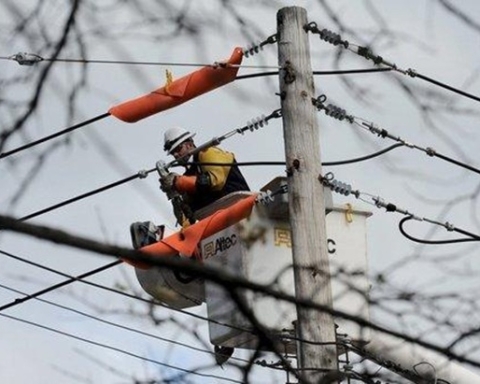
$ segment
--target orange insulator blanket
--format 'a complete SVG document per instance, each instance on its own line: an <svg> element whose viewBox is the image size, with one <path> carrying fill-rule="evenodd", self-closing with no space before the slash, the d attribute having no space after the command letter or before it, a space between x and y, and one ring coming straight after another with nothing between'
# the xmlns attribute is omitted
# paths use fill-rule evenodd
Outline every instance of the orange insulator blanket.
<svg viewBox="0 0 480 384"><path fill-rule="evenodd" d="M156 243L143 247L139 250L154 256L163 257L176 255L180 253L185 256L192 257L202 239L204 239L250 216L257 195L254 194L243 199L224 209L218 211L204 219L163 239ZM128 263L138 268L147 269L151 267L141 262L137 262L130 260L124 260Z"/></svg>
<svg viewBox="0 0 480 384"><path fill-rule="evenodd" d="M238 70L238 66L232 67L228 65L241 63L243 55L242 49L237 47L234 50L229 60L223 63L227 65L210 66L202 68L150 93L114 106L109 109L109 113L122 121L132 123L157 113L181 104L191 99L229 83L235 80Z"/></svg>

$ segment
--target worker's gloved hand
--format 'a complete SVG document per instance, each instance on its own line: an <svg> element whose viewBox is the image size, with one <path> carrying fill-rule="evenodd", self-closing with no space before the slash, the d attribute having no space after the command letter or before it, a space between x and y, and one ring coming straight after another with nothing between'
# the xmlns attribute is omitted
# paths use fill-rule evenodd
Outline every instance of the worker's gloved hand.
<svg viewBox="0 0 480 384"><path fill-rule="evenodd" d="M160 189L166 193L168 193L175 190L175 179L179 176L177 173L171 172L164 177L160 178Z"/></svg>

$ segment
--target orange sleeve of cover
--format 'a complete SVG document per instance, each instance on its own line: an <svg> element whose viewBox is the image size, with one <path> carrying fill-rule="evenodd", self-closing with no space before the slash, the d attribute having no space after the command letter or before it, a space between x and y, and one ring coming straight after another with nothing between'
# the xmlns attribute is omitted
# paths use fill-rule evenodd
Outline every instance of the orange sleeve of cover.
<svg viewBox="0 0 480 384"><path fill-rule="evenodd" d="M153 244L141 248L140 251L155 257L163 257L172 256L180 253L188 257L192 257L200 241L250 216L257 196L256 193L243 199L224 209L218 211L206 218L193 224L188 227L165 238ZM152 267L143 262L124 259L125 262L138 268L143 269L148 269Z"/></svg>
<svg viewBox="0 0 480 384"><path fill-rule="evenodd" d="M125 122L133 123L157 113L176 106L231 82L235 80L239 68L230 66L227 64L240 64L243 57L243 52L241 48L236 47L228 61L224 62L225 66L221 65L204 67L174 81L167 86L162 87L150 93L114 106L110 108L108 112L115 117Z"/></svg>

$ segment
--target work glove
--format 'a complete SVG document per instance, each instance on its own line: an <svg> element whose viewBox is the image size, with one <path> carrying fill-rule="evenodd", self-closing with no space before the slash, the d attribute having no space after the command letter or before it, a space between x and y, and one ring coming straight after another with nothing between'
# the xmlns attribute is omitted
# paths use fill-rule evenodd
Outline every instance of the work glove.
<svg viewBox="0 0 480 384"><path fill-rule="evenodd" d="M166 175L166 176L159 179L160 183L160 189L166 193L171 193L169 192L175 191L175 179L179 176L177 173L171 172Z"/></svg>

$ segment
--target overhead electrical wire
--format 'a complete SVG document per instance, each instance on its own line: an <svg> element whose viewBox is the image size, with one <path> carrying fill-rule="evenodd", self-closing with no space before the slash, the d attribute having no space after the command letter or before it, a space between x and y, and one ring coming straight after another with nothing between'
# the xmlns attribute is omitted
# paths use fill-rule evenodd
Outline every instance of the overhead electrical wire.
<svg viewBox="0 0 480 384"><path fill-rule="evenodd" d="M389 148L392 148L387 150L390 150L394 148L397 148L406 144L407 143L403 142L395 145ZM408 217L403 220L402 219L402 223L404 221L413 219L413 217ZM106 114L106 116L102 116L102 115L95 119L106 117L110 114ZM0 158L4 157L2 156L1 155L5 155L1 153L0 157ZM442 158L442 154L437 157ZM395 69L393 68L389 68L388 70ZM57 137L59 135L54 135L54 137ZM380 152L384 153L387 151L382 151ZM78 128L80 127L76 127L74 129ZM138 177L137 174L135 178ZM61 132L60 134L62 134ZM42 140L41 142L43 142ZM30 147L29 145L28 147ZM447 157L446 159L448 159ZM450 160L452 160L451 158ZM129 179L128 181L130 181ZM444 159L445 161L445 158Z"/></svg>
<svg viewBox="0 0 480 384"><path fill-rule="evenodd" d="M144 178L149 174L157 170L155 167L147 170L142 170L135 174L104 186L79 195L48 207L41 209L18 219L24 221L73 203L86 198L100 193L121 185L139 178ZM367 160L377 157L397 148L403 147L406 144L398 143L369 155L356 158L338 161L322 162L322 166L336 166L350 164ZM235 164L238 166L283 166L287 164L283 161L256 161L254 162L239 162ZM212 165L227 166L232 164L230 163L221 163L217 162L201 163L189 162L188 165ZM176 162L169 166L172 167L181 167L182 165Z"/></svg>
<svg viewBox="0 0 480 384"><path fill-rule="evenodd" d="M37 297L34 299L41 302L82 316L108 325L117 328L124 330L154 339L162 341L183 347L196 351L201 352L212 355L215 355L215 352L193 346L189 344L183 343L175 340L169 339L130 327L117 323L107 320L101 318L73 308L56 303L55 302ZM26 293L16 289L0 284L0 288L29 297L31 296ZM247 363L249 360L238 358L233 356L229 359Z"/></svg>
<svg viewBox="0 0 480 384"><path fill-rule="evenodd" d="M276 298L290 302L307 308L331 312L334 316L338 316L356 322L361 326L365 326L384 333L401 338L406 341L415 343L419 345L441 353L446 356L456 361L470 364L475 367L480 366L480 363L461 355L456 354L450 351L431 343L397 332L387 329L381 326L356 317L352 317L350 314L323 306L306 299L297 299L291 296L271 289L241 278L237 278L230 275L224 276L209 268L205 268L202 272L202 276L206 278L210 278L219 284L233 283L246 289L258 290L271 295ZM170 260L167 262L160 259L151 257L140 252L120 247L113 247L80 237L81 245L71 239L57 237L63 232L50 228L26 224L16 221L5 216L0 216L0 223L14 231L34 236L40 237L45 240L54 241L61 244L78 247L107 256L122 257L128 259L144 262L163 267L167 266L176 269L181 266L188 272L198 271L197 266L193 264L186 264L178 260Z"/></svg>
<svg viewBox="0 0 480 384"><path fill-rule="evenodd" d="M26 144L22 146L16 148L12 150L0 153L0 160L14 154L35 146L75 130L103 119L111 115L109 112L102 114L95 117L82 122L42 138Z"/></svg>
<svg viewBox="0 0 480 384"><path fill-rule="evenodd" d="M403 143L397 143L374 153L356 158L349 159L345 160L335 161L331 161L321 162L322 166L336 166L350 164L365 161L382 155L397 148L405 146ZM250 162L236 162L235 165L240 167L245 166L285 166L287 162L283 161L254 161ZM233 163L217 162L192 162L194 161L186 163L185 165L175 164L171 167L197 166L201 165L224 166L229 166Z"/></svg>
<svg viewBox="0 0 480 384"><path fill-rule="evenodd" d="M80 64L98 64L131 65L154 66L183 67L217 67L222 66L225 64L216 62L212 63L198 63L176 62L143 61L110 60L82 59L48 58L44 58L39 55L31 53L22 52L6 57L0 57L1 60L7 60L16 61L19 65L31 66L44 61L47 62L73 63ZM228 64L228 66L242 68L263 69L274 68L278 69L279 65L252 65L232 64Z"/></svg>
<svg viewBox="0 0 480 384"><path fill-rule="evenodd" d="M72 203L76 202L85 198L105 191L118 186L139 178L146 178L150 173L154 172L158 169L156 167L146 170L141 170L135 174L120 180L96 189L79 195L19 218L19 220L24 221ZM248 131L253 132L268 125L270 120L273 119L280 118L281 114L279 108L268 115L263 115L253 119L244 126L229 131L221 136L215 137L195 148L193 152L197 152L218 144L231 137L237 134L243 135ZM168 168L180 163L181 158L172 161L165 166ZM190 152L184 156L191 155Z"/></svg>
<svg viewBox="0 0 480 384"><path fill-rule="evenodd" d="M112 115L108 112L63 129L53 134L52 134L5 152L0 153L0 160L22 151L58 137L93 123ZM22 65L32 65L40 61L57 61L78 62L82 62L81 60L71 59L73 60L61 59L44 59L37 55L24 53L23 54L12 55L9 59L18 61ZM321 71L314 71L313 75L338 75L355 74L388 71L392 69L388 68L377 68L375 69L359 69L343 70ZM272 75L278 75L279 71L275 72L269 72L239 76L237 76L235 80L245 79L254 77ZM187 66L207 66L200 64L183 64ZM89 62L107 63L109 61L103 61L84 61ZM182 63L169 63L172 65L179 65ZM167 65L168 63L157 63L159 65ZM112 61L111 63L122 63L120 62ZM238 67L246 67L240 65Z"/></svg>
<svg viewBox="0 0 480 384"><path fill-rule="evenodd" d="M416 220L416 218L412 216L409 216L402 219L399 223L399 230L403 236L412 241L423 244L434 245L450 244L467 242L480 241L480 236L457 228L446 229L453 231L463 234L471 238L462 238L446 240L427 240L418 238L407 233L404 227L406 222L412 220Z"/></svg>
<svg viewBox="0 0 480 384"><path fill-rule="evenodd" d="M236 325L226 323L212 319L190 312L180 309L171 307L156 300L149 299L99 284L72 276L63 272L47 267L43 265L10 253L4 251L0 251L4 255L6 256L27 264L50 272L63 277L67 278L66 282L78 282L98 289L149 304L154 304L179 313L199 320L229 328L239 331L249 333L255 335L254 330ZM10 308L18 304L21 304L34 298L38 298L43 293L51 292L55 289L60 288L59 284L56 284L50 288L44 289L36 293L30 294L28 298L19 298L6 305ZM285 334L282 337L287 340L298 341L314 345L329 345L333 343L316 342ZM261 361L254 364L262 365ZM283 187L281 190L284 191Z"/></svg>
<svg viewBox="0 0 480 384"><path fill-rule="evenodd" d="M369 69L356 69L338 70L312 71L313 75L325 76L328 75L340 75L361 74L381 72L387 72L393 70L390 68L371 68ZM274 71L270 72L264 72L242 75L237 75L236 80L240 80L252 78L272 76L279 75L280 71Z"/></svg>
<svg viewBox="0 0 480 384"><path fill-rule="evenodd" d="M457 88L448 85L444 83L421 74L415 70L410 68L406 70L398 68L396 64L387 61L381 56L374 54L369 47L363 47L349 42L341 38L340 34L336 33L324 28L325 29L320 30L315 22L310 22L303 27L308 32L310 32L319 35L320 39L335 46L339 46L356 54L368 60L370 60L376 65L382 65L404 75L407 75L413 78L419 78L430 83L476 101L480 101L480 97L466 92Z"/></svg>
<svg viewBox="0 0 480 384"><path fill-rule="evenodd" d="M242 384L244 382L233 379L211 374L206 374L165 363L130 352L123 349L82 337L63 331L35 322L27 320L17 317L0 313L0 316L12 320L33 326L39 328L79 341L126 355L138 359L168 368L197 376L229 382Z"/></svg>
<svg viewBox="0 0 480 384"><path fill-rule="evenodd" d="M332 104L325 105L327 97L323 94L318 97L311 100L312 102L319 111L324 111L326 115L340 121L346 121L359 127L381 138L395 141L411 149L419 150L431 157L436 157L443 160L478 174L480 174L480 169L469 164L457 160L439 153L434 149L430 147L423 147L409 142L398 136L393 135L385 129L381 128L377 125L362 118L347 114L346 110Z"/></svg>
<svg viewBox="0 0 480 384"><path fill-rule="evenodd" d="M29 144L13 152L14 153L24 149L30 148L30 147L53 138L81 127L90 123L90 121L88 122L81 123L76 126L72 127L68 129L35 142ZM375 156L377 156L395 148L406 145L404 142L403 142L390 147L386 150L381 151ZM36 325L48 330L57 331L50 328L46 327L20 319L14 319L16 320L23 321L27 323L32 325ZM108 112L107 114L98 116L98 117L93 119L91 122L99 120L110 115ZM414 219L413 215L405 218L401 221L400 228L403 222ZM0 159L9 155L11 153L0 153ZM360 161L358 160L350 160L346 162L339 162L339 164L345 164L351 162ZM180 370L186 372L190 373L199 374L192 371L184 370L180 368ZM475 239L470 239L467 241L476 241L480 240L477 235L473 235L478 237ZM212 375L199 375L209 377L216 378L220 378ZM136 176L124 182L126 182L134 179L138 177L138 175L134 175ZM21 219L25 220L34 216L27 216ZM117 350L117 349L113 347L105 346L112 349ZM68 334L62 332L58 332L67 336ZM160 365L169 366L162 363L158 362ZM93 342L94 345L100 345L99 343ZM252 162L251 165L258 165L258 161L257 164ZM458 230L466 234L469 232ZM395 68L389 68L384 70L390 70ZM124 352L132 356L135 356L127 352ZM364 157L364 159L371 158L370 156L368 157ZM174 367L170 366L172 369L178 369ZM1 315L6 317L13 318L5 315ZM238 382L234 381L226 379L227 381ZM73 335L74 338L78 339L79 338ZM242 165L246 165L249 163L244 163ZM441 155L437 157L442 158ZM62 204L62 206L66 204L64 201L65 204ZM155 170L150 170L151 172ZM2 308L0 306L0 311ZM145 359L148 361L150 359ZM219 379L224 379L223 377ZM87 195L90 196L90 194ZM83 196L86 197L88 196ZM465 241L467 240L462 240Z"/></svg>
<svg viewBox="0 0 480 384"><path fill-rule="evenodd" d="M146 332L139 331L101 319L74 309L70 308L39 298L39 296L60 288L73 282L78 282L109 292L150 304L154 304L165 308L199 320L244 332L250 333L255 336L255 332L251 329L218 321L180 309L171 307L160 302L134 295L89 281L83 280L84 277L88 277L105 269L108 265L86 273L76 277L73 277L67 274L13 254L0 250L0 253L16 260L67 278L68 280L37 292L29 295L19 291L18 292L26 296L22 298L18 298L0 308L0 312L5 309L21 304L32 299L35 299L68 310L79 313L85 316L99 321L105 323L149 336ZM300 341L310 344L317 345L329 345L333 343L324 343L314 342L285 334L282 336L285 340ZM271 366L261 361L255 361L253 364L274 369L280 369L277 367ZM13 291L17 291L10 288L0 284L0 287ZM208 351L199 349L193 347L190 349L195 349L203 352L212 353ZM235 360L245 362L244 359L231 357ZM181 343L171 341L175 344L181 345ZM155 338L162 339L162 338L151 335Z"/></svg>
<svg viewBox="0 0 480 384"><path fill-rule="evenodd" d="M85 280L79 276L75 277L57 270L50 268L38 263L34 262L13 254L0 250L1 254L19 261L67 278L64 282L59 283L29 295L29 297L17 299L0 307L0 311L23 303L34 298L37 298L45 293L53 291L71 283L76 282L91 286L95 288L119 295L149 304L154 304L196 319L242 331L251 333L252 331L246 328L227 324L198 315L184 310L171 307L156 300L148 299L122 291L89 281ZM92 276L96 270L84 273L88 275L87 277ZM105 269L114 263L111 263L97 269ZM115 263L119 263L119 261L113 262Z"/></svg>
<svg viewBox="0 0 480 384"><path fill-rule="evenodd" d="M23 221L30 219L51 211L78 201L93 195L98 194L105 191L139 178L141 179L147 177L149 173L151 173L157 169L153 168L152 169L139 171L138 173L117 181L101 187L65 200L59 203L53 205L34 212L18 219L18 220Z"/></svg>
<svg viewBox="0 0 480 384"><path fill-rule="evenodd" d="M117 266L123 262L119 260L84 273L74 277L66 275L69 279L21 298L18 298L11 302L0 306L0 312L6 309L13 307L40 296L70 284L77 281L83 281L82 279L93 275L106 270L114 266ZM38 268L39 264L38 264L19 257L7 252L0 250L0 253L4 255L22 262L27 263ZM42 268L49 271L53 273L65 275L56 270L41 266Z"/></svg>
<svg viewBox="0 0 480 384"><path fill-rule="evenodd" d="M480 235L472 233L456 227L448 222L443 223L438 221L416 215L409 211L399 207L392 203L386 202L383 198L358 190L354 190L350 184L340 181L335 179L333 173L329 172L324 176L320 175L319 180L324 186L329 188L334 192L347 196L352 195L356 198L371 204L379 208L384 208L388 212L396 212L407 216L399 224L399 228L401 233L410 240L413 241L425 244L450 244L462 242L480 241ZM404 227L405 221L414 220L428 223L443 227L450 232L456 232L469 237L470 238L437 240L432 241L419 239L406 233ZM372 203L361 196L367 196L374 202Z"/></svg>

